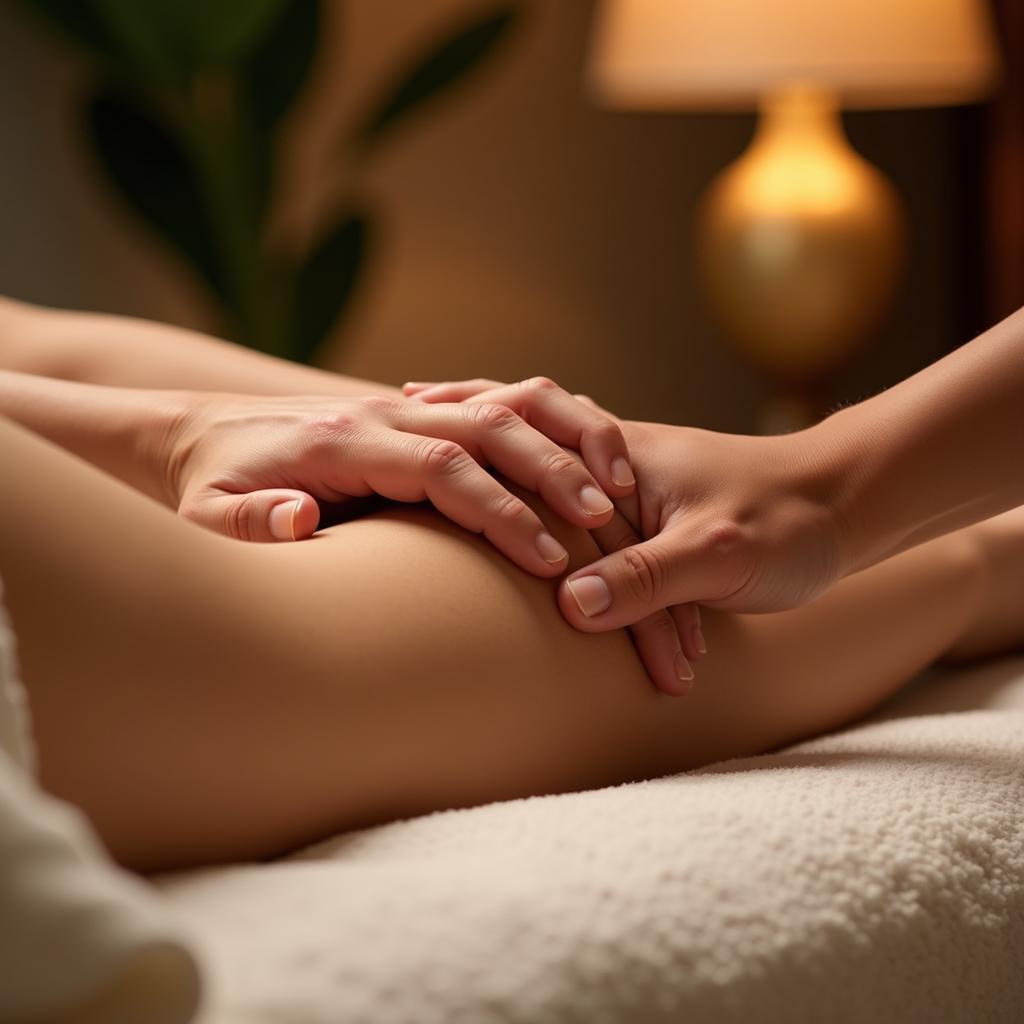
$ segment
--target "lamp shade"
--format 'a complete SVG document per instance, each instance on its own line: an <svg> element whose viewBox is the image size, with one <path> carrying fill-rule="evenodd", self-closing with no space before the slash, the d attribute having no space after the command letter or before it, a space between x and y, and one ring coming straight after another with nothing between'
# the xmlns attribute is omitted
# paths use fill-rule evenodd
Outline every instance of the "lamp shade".
<svg viewBox="0 0 1024 1024"><path fill-rule="evenodd" d="M844 106L860 108L941 105L977 100L992 88L998 69L991 17L982 0L603 0L595 22L590 79L601 98L610 105L640 108L685 109L742 109L754 106L765 93L794 84L812 83L833 92Z"/></svg>

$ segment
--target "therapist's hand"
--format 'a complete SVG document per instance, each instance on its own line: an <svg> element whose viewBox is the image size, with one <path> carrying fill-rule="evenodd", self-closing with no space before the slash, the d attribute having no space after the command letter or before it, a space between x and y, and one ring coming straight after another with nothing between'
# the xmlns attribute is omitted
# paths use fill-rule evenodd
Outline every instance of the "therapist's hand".
<svg viewBox="0 0 1024 1024"><path fill-rule="evenodd" d="M771 612L800 605L826 590L842 574L841 533L831 512L830 481L821 471L821 459L806 436L748 437L652 423L623 422L622 427L637 478L637 498L640 508L639 532L646 539L571 573L562 584L559 603L566 618L583 631L599 631L625 625L658 609L685 602L744 612Z"/></svg>
<svg viewBox="0 0 1024 1024"><path fill-rule="evenodd" d="M564 616L580 630L597 632L632 624L662 609L691 602L743 612L777 611L802 604L826 590L843 572L842 535L832 510L837 478L811 432L774 437L731 435L661 424L618 421L626 439L637 481L638 529L643 539L570 574L560 586L559 603ZM487 380L405 386L405 392L423 401L503 401L516 388Z"/></svg>
<svg viewBox="0 0 1024 1024"><path fill-rule="evenodd" d="M319 524L319 502L336 503L373 494L404 502L431 501L439 511L469 530L483 534L520 567L539 576L553 576L565 570L566 554L531 509L483 468L490 465L516 484L538 493L562 518L590 530L607 524L612 517L611 497L622 497L633 490L625 442L616 424L561 391L535 428L502 404L432 406L396 398L268 397L190 393L165 442L168 498L183 516L236 539L258 541L295 540L309 537ZM562 450L562 444L584 452L586 466Z"/></svg>
<svg viewBox="0 0 1024 1024"><path fill-rule="evenodd" d="M706 653L698 606L689 602L658 608L628 624L633 642L649 676L657 688L670 695L686 694L691 687L694 676L691 662ZM565 403L568 397L543 377L508 386L484 379L435 385L411 382L404 386L404 392L419 401L434 402L464 401L469 403L498 402L507 404L525 418L543 427L550 418L544 407L552 402ZM638 493L634 492L615 499L616 513L609 523L591 532L596 544L606 555L637 545L643 538L637 533L641 520ZM623 424L584 395L578 395L573 398L621 429ZM563 585L559 600L565 610L565 589Z"/></svg>

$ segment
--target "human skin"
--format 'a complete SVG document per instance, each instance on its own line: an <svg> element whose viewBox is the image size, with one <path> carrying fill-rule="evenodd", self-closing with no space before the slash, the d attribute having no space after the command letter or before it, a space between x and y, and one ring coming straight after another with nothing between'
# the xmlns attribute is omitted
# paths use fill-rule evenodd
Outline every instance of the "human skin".
<svg viewBox="0 0 1024 1024"><path fill-rule="evenodd" d="M0 296L0 368L64 380L119 387L217 391L261 395L307 394L352 397L382 395L401 396L397 388L280 360L188 329L136 318L41 307Z"/></svg>
<svg viewBox="0 0 1024 1024"><path fill-rule="evenodd" d="M504 406L426 405L389 397L257 396L110 387L63 381L0 369L0 413L95 464L196 522L243 541L301 540L313 534L320 517L318 500L333 506L374 494L400 501L428 501L462 527L481 533L526 571L549 576L563 572L567 556L531 509L483 468L493 466L517 483L537 493L564 518L586 528L609 521L613 504L583 463ZM593 460L607 469L626 447L612 421L580 406L563 417L564 440L589 450Z"/></svg>
<svg viewBox="0 0 1024 1024"><path fill-rule="evenodd" d="M997 590L992 567L1008 560L982 557L981 526L914 549L846 580L823 599L791 612L760 616L708 613L704 627L717 654L702 670L702 684L683 702L652 689L624 632L587 635L569 627L556 608L554 584L522 573L485 543L426 508L395 508L327 529L302 545L245 545L202 530L84 462L8 421L0 421L5 500L0 505L0 566L34 718L43 786L85 810L116 858L133 869L150 870L272 856L338 831L449 807L600 786L689 769L724 758L753 754L840 726L872 708L925 665L963 645L988 617ZM548 525L582 565L598 551L590 535L550 517Z"/></svg>
<svg viewBox="0 0 1024 1024"><path fill-rule="evenodd" d="M373 491L401 501L426 497L462 526L481 532L525 571L550 577L565 572L566 559L533 511L472 461L493 464L513 480L542 495L548 505L578 525L589 528L609 522L610 504L594 490L620 499L635 488L623 439L613 421L542 378L516 385L522 421L513 419L503 405L428 413L422 403L408 403L394 389L265 356L189 330L125 317L47 309L0 298L0 411L213 530L247 541L304 540L316 529L323 504L328 517L339 515L338 502ZM635 623L629 630L653 682L667 692L685 693L694 675L689 661L702 653L696 609L676 610L682 629L664 612ZM569 453L579 451L592 476ZM585 487L591 497L586 507L580 502Z"/></svg>
<svg viewBox="0 0 1024 1024"><path fill-rule="evenodd" d="M1020 310L950 355L873 398L840 411L807 430L780 437L745 437L652 423L623 423L643 514L636 543L569 574L562 586L560 603L569 623L590 632L617 628L686 601L744 612L776 611L812 600L841 578L930 539L1024 503L1024 310ZM405 392L427 402L495 402L503 392L487 380L438 384L419 382L406 385Z"/></svg>
<svg viewBox="0 0 1024 1024"><path fill-rule="evenodd" d="M490 464L541 496L560 514L584 527L609 520L612 497L627 495L633 485L622 435L612 422L562 393L558 414L543 423L546 435L503 407L429 410L382 386L287 363L191 332L134 319L55 311L0 299L0 413L63 446L206 526L248 541L296 540L311 536L319 520L318 502L335 503L375 493L401 501L429 500L464 527L482 532L524 570L549 575L563 570L565 556L532 512L484 470ZM584 452L582 464L562 450L561 444ZM627 465L626 479L619 483L612 465Z"/></svg>

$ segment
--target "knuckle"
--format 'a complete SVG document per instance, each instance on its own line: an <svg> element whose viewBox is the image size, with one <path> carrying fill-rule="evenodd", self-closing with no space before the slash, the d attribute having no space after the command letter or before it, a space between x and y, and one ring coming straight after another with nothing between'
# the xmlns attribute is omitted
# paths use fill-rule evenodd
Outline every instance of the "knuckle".
<svg viewBox="0 0 1024 1024"><path fill-rule="evenodd" d="M622 436L620 428L614 422L602 416L598 421L597 419L590 428L590 432L594 438L602 442L610 443L619 441Z"/></svg>
<svg viewBox="0 0 1024 1024"><path fill-rule="evenodd" d="M711 524L707 528L704 539L709 550L718 555L727 556L735 553L742 546L744 539L744 531L739 525L731 521L722 521Z"/></svg>
<svg viewBox="0 0 1024 1024"><path fill-rule="evenodd" d="M671 615L667 611L663 610L649 617L645 624L650 635L660 642L670 640L675 641L678 636L677 626Z"/></svg>
<svg viewBox="0 0 1024 1024"><path fill-rule="evenodd" d="M560 386L550 378L546 376L534 376L521 383L524 389L534 393L548 393L561 390Z"/></svg>
<svg viewBox="0 0 1024 1024"><path fill-rule="evenodd" d="M529 515L529 509L521 499L507 492L506 492L495 497L492 504L491 510L495 518L507 522L516 522L522 519L525 515Z"/></svg>
<svg viewBox="0 0 1024 1024"><path fill-rule="evenodd" d="M444 439L430 439L424 446L422 450L422 458L425 469L432 475L439 475L452 474L461 470L465 465L469 457L463 448L455 442Z"/></svg>
<svg viewBox="0 0 1024 1024"><path fill-rule="evenodd" d="M664 569L659 560L649 548L630 547L623 552L624 580L632 595L642 604L648 604L655 601L664 588Z"/></svg>
<svg viewBox="0 0 1024 1024"><path fill-rule="evenodd" d="M308 445L315 450L334 450L341 443L346 442L359 427L359 417L351 411L338 410L319 414L310 421L307 428Z"/></svg>
<svg viewBox="0 0 1024 1024"><path fill-rule="evenodd" d="M568 474L574 474L578 471L579 463L576 457L562 449L558 449L549 453L545 458L542 464L542 472L548 476L562 476Z"/></svg>
<svg viewBox="0 0 1024 1024"><path fill-rule="evenodd" d="M732 521L721 521L708 526L703 535L703 554L717 563L717 576L720 582L719 593L711 596L718 598L730 596L743 590L750 581L757 558L757 550L749 534L743 527Z"/></svg>
<svg viewBox="0 0 1024 1024"><path fill-rule="evenodd" d="M499 431L511 428L520 419L509 407L494 403L481 403L476 405L465 406L471 424L481 431Z"/></svg>
<svg viewBox="0 0 1024 1024"><path fill-rule="evenodd" d="M239 500L228 504L224 518L225 533L230 537L237 540L248 541L253 539L252 531L254 524L252 512L252 502L248 500Z"/></svg>

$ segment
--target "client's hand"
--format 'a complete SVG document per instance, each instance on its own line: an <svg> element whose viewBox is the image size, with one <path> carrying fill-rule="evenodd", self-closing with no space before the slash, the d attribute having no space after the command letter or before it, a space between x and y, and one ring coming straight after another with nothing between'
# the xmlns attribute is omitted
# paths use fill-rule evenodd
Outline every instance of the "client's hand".
<svg viewBox="0 0 1024 1024"><path fill-rule="evenodd" d="M320 519L317 499L332 503L375 493L405 503L430 500L438 510L468 530L481 533L522 568L539 576L553 576L564 570L566 551L544 528L537 515L482 468L488 464L519 485L539 493L553 510L574 524L590 529L609 523L613 510L608 495L622 497L634 489L620 428L604 416L555 388L534 429L503 404L433 406L390 398L341 399L326 397L273 398L193 393L166 440L167 491L183 516L238 539L262 541L301 539L312 535ZM562 450L562 444L584 452L586 467Z"/></svg>

